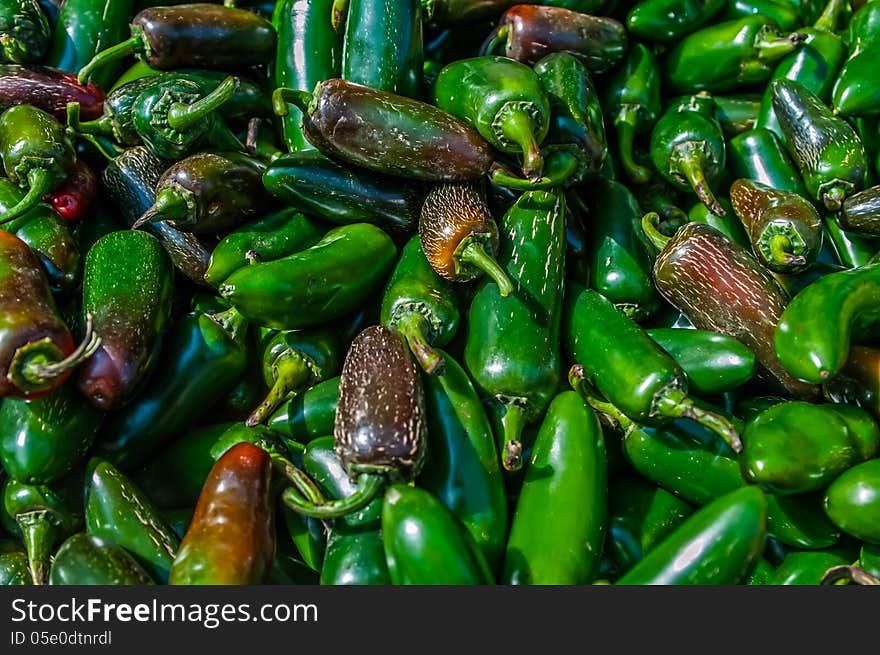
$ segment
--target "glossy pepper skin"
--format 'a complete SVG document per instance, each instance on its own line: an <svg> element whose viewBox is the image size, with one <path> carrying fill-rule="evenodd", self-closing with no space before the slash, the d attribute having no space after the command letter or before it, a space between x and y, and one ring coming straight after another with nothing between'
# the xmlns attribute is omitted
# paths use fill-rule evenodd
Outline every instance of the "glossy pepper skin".
<svg viewBox="0 0 880 655"><path fill-rule="evenodd" d="M692 206L688 212L688 222L700 223L708 225L716 229L736 243L748 249L750 248L750 240L741 222L734 212L729 199L721 197L719 202L725 210L725 216L718 216L714 214L702 203L698 202Z"/></svg>
<svg viewBox="0 0 880 655"><path fill-rule="evenodd" d="M803 182L798 170L777 134L766 128L758 127L740 134L728 141L727 148L727 161L731 174L737 178L751 180L778 190L789 192L808 197Z"/></svg>
<svg viewBox="0 0 880 655"><path fill-rule="evenodd" d="M846 197L862 189L865 183L867 164L864 148L856 132L842 117L834 115L829 107L820 101L818 97L798 82L784 79L776 79L769 86L774 111L780 124L787 148L800 171L811 200L819 202L830 211L838 211Z"/></svg>
<svg viewBox="0 0 880 655"><path fill-rule="evenodd" d="M851 564L852 560L845 557L835 549L823 551L795 551L788 553L783 561L775 571L770 583L774 585L819 585L826 572L833 567Z"/></svg>
<svg viewBox="0 0 880 655"><path fill-rule="evenodd" d="M514 293L502 298L496 284L482 281L469 307L463 363L490 412L504 468L517 471L521 466L523 426L538 420L554 395L561 377L561 361L559 344L565 245L565 200L561 192L531 191L521 195L499 222L500 248L497 260L514 283Z"/></svg>
<svg viewBox="0 0 880 655"><path fill-rule="evenodd" d="M469 531L493 571L499 571L507 538L508 524L508 510L504 482L490 423L477 393L463 368L448 353L437 351L443 359L444 374L424 377L428 431L428 450L430 454L417 480L417 485L431 492L457 516Z"/></svg>
<svg viewBox="0 0 880 655"><path fill-rule="evenodd" d="M171 314L173 283L173 269L170 259L157 239L150 234L129 230L119 230L98 240L87 254L83 287L83 316L92 315L95 332L102 340L101 345L77 372L77 385L87 398L99 408L107 410L119 407L133 397L154 367Z"/></svg>
<svg viewBox="0 0 880 655"><path fill-rule="evenodd" d="M550 127L550 101L538 75L530 66L506 57L488 56L459 59L444 66L433 87L433 101L436 106L471 125L493 146L503 152L523 155L523 172L527 178L534 180L542 176L543 162L540 147Z"/></svg>
<svg viewBox="0 0 880 655"><path fill-rule="evenodd" d="M349 0L341 60L341 77L346 80L381 90L409 97L417 98L421 96L424 51L422 33L422 6L420 0Z"/></svg>
<svg viewBox="0 0 880 655"><path fill-rule="evenodd" d="M87 466L85 500L85 526L88 533L114 543L126 549L150 575L156 581L163 584L168 580L169 571L179 544L178 537L162 517L150 498L143 492L126 476L108 462L94 457Z"/></svg>
<svg viewBox="0 0 880 655"><path fill-rule="evenodd" d="M848 31L849 56L843 65L834 83L831 100L835 112L847 116L877 115L877 93L870 81L873 77L872 64L876 59L880 42L877 37L880 20L880 9L869 1L856 11L849 22Z"/></svg>
<svg viewBox="0 0 880 655"><path fill-rule="evenodd" d="M44 398L28 401L6 398L0 407L0 422L4 427L0 440L0 461L4 470L13 478L25 484L46 485L55 482L68 473L81 462L92 443L104 418L103 413L93 407L68 382Z"/></svg>
<svg viewBox="0 0 880 655"><path fill-rule="evenodd" d="M736 179L730 189L730 197L735 212L743 222L751 241L753 252L762 265L776 273L794 273L802 271L811 265L817 257L823 241L822 222L814 206L802 196L796 193L775 189L762 183L747 179Z"/></svg>
<svg viewBox="0 0 880 655"><path fill-rule="evenodd" d="M15 63L19 64L36 63L41 61L47 49L51 31L46 17L36 0L13 0L5 3L0 12L0 34L2 38L0 45L0 60L4 63Z"/></svg>
<svg viewBox="0 0 880 655"><path fill-rule="evenodd" d="M277 48L271 74L273 88L286 87L307 92L312 91L317 83L326 79L340 77L343 39L339 33L331 27L328 20L334 0L281 0L275 3L271 21L277 35ZM312 149L301 130L302 115L299 109L293 107L281 121L281 132L284 144L291 153Z"/></svg>
<svg viewBox="0 0 880 655"><path fill-rule="evenodd" d="M636 3L626 14L626 29L640 39L652 42L671 43L709 23L726 5L725 0L647 0Z"/></svg>
<svg viewBox="0 0 880 655"><path fill-rule="evenodd" d="M57 120L49 114L31 105L18 105L5 110L0 116L0 154L6 174L10 180L27 190L27 194L15 205L0 215L0 223L16 218L39 202L42 196L56 188L68 175L74 167L76 156L72 143Z"/></svg>
<svg viewBox="0 0 880 655"><path fill-rule="evenodd" d="M198 312L190 312L177 320L165 341L162 356L151 378L155 382L145 388L136 399L106 422L94 452L125 472L144 464L154 452L189 427L195 416L200 416L234 387L246 367L246 355L242 340L244 325L239 317L228 317L229 325L222 325L225 317L214 317Z"/></svg>
<svg viewBox="0 0 880 655"><path fill-rule="evenodd" d="M383 295L380 316L381 323L398 331L404 336L411 351L425 372L443 374L444 359L435 349L449 343L457 333L460 321L460 314L452 283L436 273L425 256L419 235L413 235L402 249L396 265L389 278Z"/></svg>
<svg viewBox="0 0 880 655"><path fill-rule="evenodd" d="M591 72L599 74L605 73L622 60L629 44L625 28L620 22L612 18L587 14L560 7L521 4L504 11L498 22L498 27L489 35L483 49L485 53L490 53L501 47L504 56L526 64L531 65L550 52L566 52L580 59Z"/></svg>
<svg viewBox="0 0 880 655"><path fill-rule="evenodd" d="M637 324L627 317L606 298L594 290L570 286L563 321L563 340L570 357L576 364L568 375L583 378L633 422L651 424L661 424L675 418L690 418L713 430L738 453L742 447L735 426L724 416L698 406L689 395L688 379L682 368Z"/></svg>
<svg viewBox="0 0 880 655"><path fill-rule="evenodd" d="M840 371L849 356L850 344L868 335L878 319L876 299L880 277L880 262L827 275L812 283L795 297L780 316L774 337L774 348L781 364L797 378L811 383L818 384L830 379Z"/></svg>
<svg viewBox="0 0 880 655"><path fill-rule="evenodd" d="M5 110L17 104L29 104L41 109L60 121L66 120L68 104L74 102L79 103L81 115L84 119L95 119L102 115L105 92L94 84L80 85L73 74L47 66L34 65L0 64L0 110Z"/></svg>
<svg viewBox="0 0 880 655"><path fill-rule="evenodd" d="M28 569L28 565L27 556L18 543L12 540L5 540L0 540L0 586L25 585L31 584L31 578Z"/></svg>
<svg viewBox="0 0 880 655"><path fill-rule="evenodd" d="M319 221L306 216L293 208L284 208L246 223L225 236L212 250L208 268L205 274L205 281L216 288L234 272L251 264L279 259L310 247L317 243L326 231L326 226Z"/></svg>
<svg viewBox="0 0 880 655"><path fill-rule="evenodd" d="M104 48L79 70L78 77L81 82L89 79L95 71L110 63L131 55L136 55L155 69L164 70L186 67L233 71L269 63L275 56L277 37L272 24L266 19L249 10L208 3L193 3L167 6L148 7L138 12L130 22L130 38Z"/></svg>
<svg viewBox="0 0 880 655"><path fill-rule="evenodd" d="M382 508L382 532L387 564L392 585L485 585L494 583L494 576L466 528L460 522L441 502L428 491L396 483L385 492Z"/></svg>
<svg viewBox="0 0 880 655"><path fill-rule="evenodd" d="M269 454L252 444L241 443L234 446L218 459L205 482L192 520L171 566L169 585L250 585L263 583L267 577L275 552L275 534L270 492L271 462Z"/></svg>
<svg viewBox="0 0 880 655"><path fill-rule="evenodd" d="M880 186L874 186L847 197L836 217L838 223L843 230L872 237L880 235Z"/></svg>
<svg viewBox="0 0 880 655"><path fill-rule="evenodd" d="M715 215L724 216L725 212L713 194L712 187L717 185L726 164L726 147L724 137L714 113L715 102L709 93L702 92L683 99L666 110L654 126L650 140L651 159L657 172L672 185L680 190L692 190Z"/></svg>
<svg viewBox="0 0 880 655"><path fill-rule="evenodd" d="M684 313L695 327L718 332L736 338L752 351L763 370L789 393L796 397L809 400L817 398L819 390L815 385L805 384L788 372L778 358L773 346L773 334L788 302L783 290L747 249L734 242L718 230L706 224L689 223L679 229L663 248L654 263L654 279L659 291L665 299Z"/></svg>
<svg viewBox="0 0 880 655"><path fill-rule="evenodd" d="M98 177L86 161L78 160L68 177L54 190L43 198L58 214L66 223L75 223L84 217L90 208L98 193Z"/></svg>
<svg viewBox="0 0 880 655"><path fill-rule="evenodd" d="M707 26L685 37L669 50L664 59L664 74L673 90L682 93L694 93L704 90L714 93L729 91L748 84L763 82L769 78L777 61L797 48L804 38L798 31L784 36L777 24L769 17L762 15L753 15ZM710 47L712 52L711 64L705 54Z"/></svg>
<svg viewBox="0 0 880 655"><path fill-rule="evenodd" d="M270 429L299 443L308 443L314 439L325 435L332 434L338 402L340 377L336 376L320 383L303 393L292 398L283 404L270 418L267 424Z"/></svg>
<svg viewBox="0 0 880 655"><path fill-rule="evenodd" d="M125 549L108 540L82 532L72 536L61 544L53 560L49 581L51 585L142 586L157 584L150 576Z"/></svg>
<svg viewBox="0 0 880 655"><path fill-rule="evenodd" d="M661 114L661 71L656 57L650 49L641 43L632 43L623 64L611 72L607 85L603 108L612 120L617 133L620 163L629 179L635 184L643 184L648 182L652 174L651 170L635 161L633 150L633 142L637 134L641 134L651 129Z"/></svg>
<svg viewBox="0 0 880 655"><path fill-rule="evenodd" d="M693 514L628 572L616 581L618 585L738 584L748 573L764 547L766 537L767 503L763 493L758 488L746 487L721 497ZM680 565L685 557L688 565Z"/></svg>
<svg viewBox="0 0 880 655"><path fill-rule="evenodd" d="M384 283L394 263L396 248L389 236L377 227L363 222L331 229L320 241L310 248L281 259L240 269L229 277L219 288L220 294L231 302L246 318L264 326L280 329L296 329L313 326L340 317L357 309Z"/></svg>
<svg viewBox="0 0 880 655"><path fill-rule="evenodd" d="M824 500L825 511L830 519L845 532L871 545L880 545L880 524L878 520L880 516L880 459L873 459L852 467L839 476L826 490Z"/></svg>
<svg viewBox="0 0 880 655"><path fill-rule="evenodd" d="M279 157L271 162L263 176L263 184L272 195L295 208L336 225L364 222L373 224L392 235L411 234L417 224L425 192L419 183L394 176L382 175L366 169L338 163L315 151L301 151Z"/></svg>
<svg viewBox="0 0 880 655"><path fill-rule="evenodd" d="M551 402L536 438L512 520L506 552L502 578L506 584L589 584L595 580L606 531L607 503L607 468L605 446L598 418L575 391L564 391Z"/></svg>

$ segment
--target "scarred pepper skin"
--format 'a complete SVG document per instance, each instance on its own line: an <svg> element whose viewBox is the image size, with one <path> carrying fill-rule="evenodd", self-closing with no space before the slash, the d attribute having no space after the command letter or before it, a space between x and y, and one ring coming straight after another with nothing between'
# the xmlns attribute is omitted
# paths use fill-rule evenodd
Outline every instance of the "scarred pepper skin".
<svg viewBox="0 0 880 655"><path fill-rule="evenodd" d="M774 348L781 364L797 378L818 385L834 377L843 367L849 355L851 342L857 342L870 332L878 319L877 297L880 292L880 262L826 275L802 290L789 304L780 316L774 337Z"/></svg>
<svg viewBox="0 0 880 655"><path fill-rule="evenodd" d="M47 66L4 64L0 66L0 110L4 110L17 104L28 104L38 107L60 121L66 120L68 104L74 102L79 104L82 118L88 120L95 119L102 115L105 92L95 84L79 85L74 74Z"/></svg>
<svg viewBox="0 0 880 655"><path fill-rule="evenodd" d="M722 496L693 514L628 572L616 581L618 585L713 585L738 584L748 573L764 548L766 536L767 502L763 493L755 487L747 487Z"/></svg>
<svg viewBox="0 0 880 655"><path fill-rule="evenodd" d="M740 134L728 141L727 154L727 161L731 174L737 178L752 180L778 190L791 192L806 197L807 193L799 172L780 139L775 133L765 128L757 127Z"/></svg>
<svg viewBox="0 0 880 655"><path fill-rule="evenodd" d="M830 519L845 532L871 545L880 545L880 459L873 459L852 467L839 476L826 490L824 501L825 511Z"/></svg>
<svg viewBox="0 0 880 655"><path fill-rule="evenodd" d="M82 532L72 536L61 545L55 555L49 579L50 585L144 586L156 584L149 575L125 549L108 540Z"/></svg>
<svg viewBox="0 0 880 655"><path fill-rule="evenodd" d="M564 391L551 402L536 439L512 520L502 578L505 584L590 584L596 579L606 530L607 502L607 466L605 446L598 418L575 391Z"/></svg>
<svg viewBox="0 0 880 655"><path fill-rule="evenodd" d="M386 491L382 506L382 535L391 582L395 585L485 585L494 583L494 576L470 534L450 510L428 491L396 483Z"/></svg>
<svg viewBox="0 0 880 655"><path fill-rule="evenodd" d="M271 567L275 551L274 515L270 494L271 462L269 454L250 443L241 443L234 446L218 459L205 482L192 520L171 566L169 584L176 585L254 585L264 583Z"/></svg>
<svg viewBox="0 0 880 655"><path fill-rule="evenodd" d="M626 18L626 26L629 31L640 39L652 42L668 43L673 42L690 33L696 31L711 21L726 5L725 0L645 0L634 5L628 12Z"/></svg>

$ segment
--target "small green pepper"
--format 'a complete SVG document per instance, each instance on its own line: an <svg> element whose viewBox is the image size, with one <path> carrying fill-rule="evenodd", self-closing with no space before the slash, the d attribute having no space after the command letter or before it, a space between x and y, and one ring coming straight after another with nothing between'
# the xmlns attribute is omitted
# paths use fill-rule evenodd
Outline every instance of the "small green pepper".
<svg viewBox="0 0 880 655"><path fill-rule="evenodd" d="M751 180L779 190L807 196L800 173L777 135L768 129L758 127L744 132L729 140L727 151L727 162L731 173L735 178Z"/></svg>
<svg viewBox="0 0 880 655"><path fill-rule="evenodd" d="M49 581L50 585L69 585L132 586L155 585L154 581L149 575L125 549L108 540L82 532L70 537L60 546L53 560Z"/></svg>
<svg viewBox="0 0 880 655"><path fill-rule="evenodd" d="M21 64L40 63L48 47L51 31L47 19L37 0L8 0L0 9L0 62Z"/></svg>
<svg viewBox="0 0 880 655"><path fill-rule="evenodd" d="M308 443L312 440L332 433L338 404L340 377L337 376L321 382L305 392L286 401L270 418L267 424L270 429L298 443Z"/></svg>
<svg viewBox="0 0 880 655"><path fill-rule="evenodd" d="M852 17L848 26L849 57L843 65L834 84L831 101L836 113L846 116L876 115L878 95L872 81L874 77L873 65L876 60L878 49L877 29L880 22L880 8L868 2L859 8Z"/></svg>
<svg viewBox="0 0 880 655"><path fill-rule="evenodd" d="M880 459L873 459L851 467L840 475L826 490L824 501L825 510L828 516L841 530L869 544L880 545Z"/></svg>

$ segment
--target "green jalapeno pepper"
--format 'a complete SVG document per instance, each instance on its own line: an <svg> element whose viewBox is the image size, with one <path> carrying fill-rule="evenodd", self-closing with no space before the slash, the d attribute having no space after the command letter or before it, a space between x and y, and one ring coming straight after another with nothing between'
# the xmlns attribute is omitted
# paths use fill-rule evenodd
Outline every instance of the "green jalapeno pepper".
<svg viewBox="0 0 880 655"><path fill-rule="evenodd" d="M626 16L626 29L637 37L650 42L671 43L699 29L714 19L726 7L726 0L644 0L631 7Z"/></svg>
<svg viewBox="0 0 880 655"><path fill-rule="evenodd" d="M725 137L731 138L754 127L757 119L761 98L755 94L735 94L731 95L714 95L715 105L715 116Z"/></svg>
<svg viewBox="0 0 880 655"><path fill-rule="evenodd" d="M0 7L0 62L16 64L37 63L41 61L48 47L51 32L47 18L36 0L9 0Z"/></svg>
<svg viewBox="0 0 880 655"><path fill-rule="evenodd" d="M717 18L721 21L730 20L755 15L762 15L771 19L781 30L789 30L798 27L801 22L801 16L795 8L785 3L785 0L731 0Z"/></svg>
<svg viewBox="0 0 880 655"><path fill-rule="evenodd" d="M871 545L880 545L880 469L880 459L873 459L851 467L840 475L826 490L824 500L825 511L832 522L845 532Z"/></svg>
<svg viewBox="0 0 880 655"><path fill-rule="evenodd" d="M766 538L767 502L763 493L754 486L730 492L700 509L690 516L628 572L616 581L618 585L738 584L744 579L762 552Z"/></svg>
<svg viewBox="0 0 880 655"><path fill-rule="evenodd" d="M0 539L0 586L26 585L31 584L31 577L28 568L27 554L21 549L18 543L12 540Z"/></svg>
<svg viewBox="0 0 880 655"><path fill-rule="evenodd" d="M664 74L673 89L681 93L695 93L703 90L715 93L732 90L749 84L764 82L771 76L776 62L799 47L805 37L799 32L783 34L779 27L771 18L759 14L722 22L705 27L686 36L669 50L664 59ZM705 57L708 50L712 51L712 57Z"/></svg>
<svg viewBox="0 0 880 655"><path fill-rule="evenodd" d="M837 75L832 93L831 102L835 112L847 116L876 115L878 96L871 82L874 76L872 65L876 60L879 41L877 36L880 25L880 9L871 2L867 2L853 14L848 26L848 34L849 56Z"/></svg>
<svg viewBox="0 0 880 655"><path fill-rule="evenodd" d="M151 500L126 476L108 462L94 457L87 466L85 500L85 525L87 533L112 542L126 549L159 584L167 582L170 568L180 540L161 516Z"/></svg>
<svg viewBox="0 0 880 655"><path fill-rule="evenodd" d="M269 63L275 56L277 37L272 24L264 18L249 10L208 3L195 3L180 5L149 7L138 12L131 21L129 39L107 45L93 56L78 72L80 82L89 80L94 72L112 62L134 55L144 60L153 68L167 70L183 67L205 68L232 71Z"/></svg>
<svg viewBox="0 0 880 655"><path fill-rule="evenodd" d="M759 127L742 133L728 141L727 161L731 174L737 179L748 179L781 191L785 191L806 197L807 193L800 175L785 148L775 133L765 128Z"/></svg>
<svg viewBox="0 0 880 655"><path fill-rule="evenodd" d="M827 571L833 567L842 566L852 563L852 559L845 557L834 549L825 551L795 551L788 553L783 561L776 570L770 581L772 585L819 585Z"/></svg>
<svg viewBox="0 0 880 655"><path fill-rule="evenodd" d="M154 366L171 313L173 270L170 260L158 240L149 234L121 229L98 240L87 255L83 288L83 316L92 315L95 332L101 339L101 345L77 372L77 383L81 391L100 409L118 408L136 394Z"/></svg>
<svg viewBox="0 0 880 655"><path fill-rule="evenodd" d="M836 215L837 221L842 229L858 234L874 237L880 235L880 186L874 186L849 196L844 201L840 212Z"/></svg>
<svg viewBox="0 0 880 655"><path fill-rule="evenodd" d="M268 575L275 553L275 534L270 489L272 468L269 454L250 443L238 443L218 459L205 482L192 520L176 554L170 570L169 584L176 585L210 584L233 585L250 585L263 583Z"/></svg>
<svg viewBox="0 0 880 655"><path fill-rule="evenodd" d="M754 376L756 368L756 362L754 354L738 340L713 331L692 329L664 328L646 329L648 336L673 358L686 374L689 388L695 393L701 395L712 395L729 391L742 386Z"/></svg>
<svg viewBox="0 0 880 655"><path fill-rule="evenodd" d="M512 520L505 558L503 580L509 584L588 584L596 580L606 529L607 501L607 467L605 447L599 422L595 414L574 391L563 391L550 403L535 442Z"/></svg>
<svg viewBox="0 0 880 655"><path fill-rule="evenodd" d="M94 408L74 390L72 384L65 384L45 397L37 400L25 401L6 398L0 406L0 422L4 427L0 440L0 463L11 477L23 483L42 485L51 484L65 475L81 462L92 443L104 417L103 413Z"/></svg>
<svg viewBox="0 0 880 655"><path fill-rule="evenodd" d="M382 536L391 583L397 585L485 585L494 583L494 576L481 552L466 529L450 510L428 491L396 483L386 491L382 506Z"/></svg>
<svg viewBox="0 0 880 655"><path fill-rule="evenodd" d="M417 481L417 485L429 491L452 511L470 532L494 572L500 567L507 537L508 523L508 512L505 488L491 427L481 402L468 376L457 362L447 353L437 351L443 362L444 374L437 376L428 376L424 378L428 429L428 450L430 454Z"/></svg>
<svg viewBox="0 0 880 655"><path fill-rule="evenodd" d="M775 572L775 567L762 556L756 562L751 572L745 580L745 584L751 586L766 586L772 584Z"/></svg>
<svg viewBox="0 0 880 655"><path fill-rule="evenodd" d="M338 404L340 377L337 376L321 382L305 392L286 401L270 418L267 424L269 428L294 441L301 443L308 443L314 439L332 433Z"/></svg>
<svg viewBox="0 0 880 655"><path fill-rule="evenodd" d="M144 464L151 454L186 429L236 384L246 365L246 354L241 340L247 324L234 313L211 316L198 312L190 312L179 319L166 337L161 357L151 377L151 383L129 404L106 421L94 452L125 472Z"/></svg>
<svg viewBox="0 0 880 655"><path fill-rule="evenodd" d="M567 294L563 334L566 347L575 365L569 375L584 378L631 420L641 423L661 424L675 418L689 418L713 430L737 453L743 448L736 428L725 416L697 405L689 395L688 380L684 371L641 327L622 313L607 299L596 291L575 286Z"/></svg>
<svg viewBox="0 0 880 655"><path fill-rule="evenodd" d="M551 400L561 379L559 343L565 246L565 199L560 192L532 191L524 193L506 213L499 224L500 242L498 261L514 284L514 293L504 298L495 283L481 282L470 305L464 344L464 364L489 410L505 470L518 470L521 466L523 426L538 420Z"/></svg>
<svg viewBox="0 0 880 655"><path fill-rule="evenodd" d="M847 268L853 268L868 265L877 252L877 246L872 239L844 230L841 226L839 220L832 215L824 215L823 220L825 237L838 263Z"/></svg>
<svg viewBox="0 0 880 655"><path fill-rule="evenodd" d="M880 546L874 544L864 543L862 546L859 557L859 566L869 574L880 578Z"/></svg>
<svg viewBox="0 0 880 655"><path fill-rule="evenodd" d="M772 104L788 149L801 173L810 198L822 204L830 211L837 211L846 197L862 189L864 185L867 168L865 150L855 130L841 117L836 115L813 93L800 83L785 79L775 79L769 86Z"/></svg>
<svg viewBox="0 0 880 655"><path fill-rule="evenodd" d="M749 238L740 220L736 215L730 202L726 197L718 198L719 203L726 212L723 216L716 215L701 202L694 204L688 212L688 222L700 223L713 227L735 243L746 248L752 247ZM665 237L666 233L662 229L663 223L658 224L658 229Z"/></svg>
<svg viewBox="0 0 880 655"><path fill-rule="evenodd" d="M714 113L714 99L707 92L701 92L670 107L659 119L652 130L650 144L651 158L655 168L671 185L682 190L692 190L715 215L724 216L725 212L714 196L712 189L718 182L726 164L726 147L723 135Z"/></svg>
<svg viewBox="0 0 880 655"><path fill-rule="evenodd" d="M437 274L425 256L419 235L414 235L404 247L386 286L382 301L380 319L381 323L399 331L405 338L411 351L425 372L443 374L444 359L434 347L444 347L457 334L459 323L459 311L452 284Z"/></svg>
<svg viewBox="0 0 880 655"><path fill-rule="evenodd" d="M154 585L155 581L150 576L125 549L108 540L82 532L72 536L62 543L53 560L49 581L50 585L90 585L113 586L133 586Z"/></svg>

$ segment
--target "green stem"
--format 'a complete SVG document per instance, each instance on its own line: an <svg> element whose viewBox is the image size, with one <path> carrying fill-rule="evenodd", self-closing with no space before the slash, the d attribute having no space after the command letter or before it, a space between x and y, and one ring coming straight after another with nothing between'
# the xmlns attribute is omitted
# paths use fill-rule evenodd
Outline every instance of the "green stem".
<svg viewBox="0 0 880 655"><path fill-rule="evenodd" d="M77 79L80 84L87 84L94 71L108 63L134 55L146 52L148 49L148 45L142 31L137 31L128 39L118 44L109 47L97 53L78 73ZM134 27L131 31L135 32Z"/></svg>
<svg viewBox="0 0 880 655"><path fill-rule="evenodd" d="M820 583L822 585L830 585L843 580L852 581L859 585L870 585L868 586L880 585L880 579L872 575L860 567L848 565L841 565L830 568L826 571Z"/></svg>
<svg viewBox="0 0 880 655"><path fill-rule="evenodd" d="M29 188L26 194L16 204L0 215L0 225L15 219L27 212L39 203L44 195L50 192L56 183L55 177L48 169L42 168L32 168L28 174L28 180Z"/></svg>
<svg viewBox="0 0 880 655"><path fill-rule="evenodd" d="M246 333L249 323L247 319L233 306L228 309L208 316L222 328L230 337L235 342L239 342Z"/></svg>
<svg viewBox="0 0 880 655"><path fill-rule="evenodd" d="M408 311L394 321L394 327L405 339L412 353L425 373L431 375L435 374L442 375L445 364L445 360L429 343L424 334L430 329L427 319L416 311Z"/></svg>
<svg viewBox="0 0 880 655"><path fill-rule="evenodd" d="M652 174L651 170L635 162L634 155L634 139L636 132L637 108L625 104L621 109L615 121L615 126L617 131L620 160L621 165L630 179L636 184L644 184L650 181Z"/></svg>
<svg viewBox="0 0 880 655"><path fill-rule="evenodd" d="M840 14L846 4L846 0L829 0L820 16L813 25L814 29L834 33L836 30Z"/></svg>
<svg viewBox="0 0 880 655"><path fill-rule="evenodd" d="M490 172L490 177L493 184L511 189L525 191L557 188L563 185L577 175L582 166L582 159L573 152L561 149L550 152L545 159L543 175L538 181L532 181L512 174L499 164L493 163Z"/></svg>
<svg viewBox="0 0 880 655"><path fill-rule="evenodd" d="M651 243L661 252L672 238L666 236L659 231L660 215L656 212L650 212L642 216L641 221L643 232Z"/></svg>
<svg viewBox="0 0 880 655"><path fill-rule="evenodd" d="M190 215L189 205L183 193L172 187L167 187L157 194L154 204L140 217L133 224L131 229L137 229L148 222L177 221L184 225L191 221L186 220Z"/></svg>
<svg viewBox="0 0 880 655"><path fill-rule="evenodd" d="M296 392L304 389L314 378L312 371L303 357L297 353L291 352L286 356L279 359L274 368L275 380L267 395L246 419L246 426L252 427L264 422L287 397Z"/></svg>
<svg viewBox="0 0 880 655"><path fill-rule="evenodd" d="M522 443L521 436L526 422L525 417L525 409L514 402L503 402L504 413L501 419L503 438L501 446L501 458L504 469L508 471L516 471L522 467Z"/></svg>
<svg viewBox="0 0 880 655"><path fill-rule="evenodd" d="M679 151L675 164L678 173L686 179L693 190L706 207L715 215L721 218L726 217L726 212L715 197L703 170L704 154L701 146L694 147L694 142L689 142Z"/></svg>
<svg viewBox="0 0 880 655"><path fill-rule="evenodd" d="M843 203L847 196L847 191L844 187L835 184L823 192L822 201L826 208L830 211L835 212L839 211Z"/></svg>
<svg viewBox="0 0 880 655"><path fill-rule="evenodd" d="M358 478L357 489L353 494L343 499L328 501L318 504L310 502L301 496L294 487L289 487L282 493L282 500L291 510L304 515L320 519L329 519L338 518L362 509L376 497L385 486L385 481L383 476L372 474L361 474Z"/></svg>
<svg viewBox="0 0 880 655"><path fill-rule="evenodd" d="M170 127L179 131L186 131L199 122L203 120L233 97L239 85L239 79L233 76L228 76L212 91L197 101L190 104L179 102L173 103L169 109L167 120Z"/></svg>
<svg viewBox="0 0 880 655"><path fill-rule="evenodd" d="M46 585L50 567L50 559L56 536L56 529L51 519L49 510L42 509L16 515L16 521L21 529L27 554L33 585Z"/></svg>
<svg viewBox="0 0 880 655"><path fill-rule="evenodd" d="M654 411L660 416L673 419L678 418L688 418L710 429L721 437L731 448L736 453L740 453L742 449L742 443L736 428L732 422L720 414L697 406L693 399L680 389L667 389L657 400Z"/></svg>
<svg viewBox="0 0 880 655"><path fill-rule="evenodd" d="M296 496L301 502L313 505L321 505L326 504L326 500L317 486L306 473L297 467L287 459L279 455L275 455L272 459L275 468L280 472L282 476L288 479L293 485L291 493L295 493Z"/></svg>
<svg viewBox="0 0 880 655"><path fill-rule="evenodd" d="M768 247L771 262L780 266L802 266L807 262L804 256L795 255L790 252L792 246L791 241L785 234L776 234L768 241Z"/></svg>
<svg viewBox="0 0 880 655"><path fill-rule="evenodd" d="M583 366L575 363L571 368L568 375L569 383L573 390L577 392L590 406L594 410L602 416L616 428L626 430L636 424L614 405L603 399L599 395L587 382Z"/></svg>
<svg viewBox="0 0 880 655"><path fill-rule="evenodd" d="M543 157L540 151L540 147L535 136L533 121L529 113L524 110L514 109L505 113L499 128L500 134L508 140L518 145L523 154L523 173L529 180L536 181L541 179L543 166Z"/></svg>
<svg viewBox="0 0 880 655"><path fill-rule="evenodd" d="M113 128L113 118L106 114L97 119L83 122L80 121L80 103L76 102L72 102L67 105L66 112L68 127L78 135L83 134L96 134L101 136L114 137L115 135Z"/></svg>
<svg viewBox="0 0 880 655"><path fill-rule="evenodd" d="M344 29L346 22L350 0L334 0L331 13L331 24L334 30L339 34Z"/></svg>
<svg viewBox="0 0 880 655"><path fill-rule="evenodd" d="M272 100L273 112L278 116L286 116L290 113L287 104L292 104L298 107L304 115L308 113L308 109L313 99L313 94L307 91L303 91L286 87L279 87L272 92Z"/></svg>
<svg viewBox="0 0 880 655"><path fill-rule="evenodd" d="M484 244L469 236L461 244L454 254L457 263L464 263L469 264L481 270L497 284L501 296L506 297L513 293L514 287L506 272L486 250Z"/></svg>
<svg viewBox="0 0 880 655"><path fill-rule="evenodd" d="M787 35L783 36L771 30L766 30L759 33L754 44L755 51L757 55L757 59L762 62L768 63L776 61L796 50L803 41L807 38L806 35L798 32L793 32Z"/></svg>

